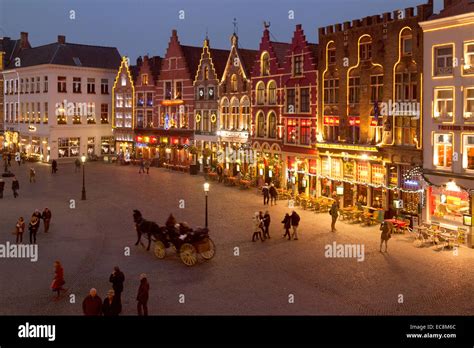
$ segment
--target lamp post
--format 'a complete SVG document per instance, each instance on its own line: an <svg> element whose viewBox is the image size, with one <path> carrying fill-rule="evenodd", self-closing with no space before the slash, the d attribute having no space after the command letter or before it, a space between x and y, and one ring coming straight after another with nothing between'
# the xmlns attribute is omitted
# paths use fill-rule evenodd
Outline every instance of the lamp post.
<svg viewBox="0 0 474 348"><path fill-rule="evenodd" d="M82 195L82 200L86 200L86 196L85 181L85 167L86 157L84 153L81 157L81 159L83 170L83 178Z"/></svg>
<svg viewBox="0 0 474 348"><path fill-rule="evenodd" d="M208 226L208 195L210 184L206 182L207 183L204 183L205 201L205 228L209 227Z"/></svg>

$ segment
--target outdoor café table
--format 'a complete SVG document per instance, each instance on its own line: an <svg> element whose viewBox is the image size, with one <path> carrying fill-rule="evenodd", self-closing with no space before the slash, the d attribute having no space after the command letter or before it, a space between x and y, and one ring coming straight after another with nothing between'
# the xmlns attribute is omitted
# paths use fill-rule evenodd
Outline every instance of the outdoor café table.
<svg viewBox="0 0 474 348"><path fill-rule="evenodd" d="M390 222L391 222L395 228L395 230L398 232L396 233L401 233L402 229L408 225L408 223L402 220L392 219L387 219L383 221Z"/></svg>

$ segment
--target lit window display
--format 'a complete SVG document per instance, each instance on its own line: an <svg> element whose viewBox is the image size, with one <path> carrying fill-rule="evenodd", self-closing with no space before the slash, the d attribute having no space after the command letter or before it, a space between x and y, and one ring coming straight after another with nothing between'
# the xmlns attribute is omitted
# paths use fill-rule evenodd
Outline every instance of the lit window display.
<svg viewBox="0 0 474 348"><path fill-rule="evenodd" d="M430 191L430 214L433 220L441 222L454 222L461 225L463 224L463 215L469 214L469 193L460 189L458 191L450 190L440 187L432 187Z"/></svg>

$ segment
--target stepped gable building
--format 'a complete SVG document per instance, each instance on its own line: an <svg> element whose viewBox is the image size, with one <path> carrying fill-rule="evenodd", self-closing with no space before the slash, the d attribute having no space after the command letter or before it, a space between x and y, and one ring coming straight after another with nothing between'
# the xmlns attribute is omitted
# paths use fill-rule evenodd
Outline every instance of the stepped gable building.
<svg viewBox="0 0 474 348"><path fill-rule="evenodd" d="M210 48L210 41L206 35L203 45L198 68L194 79L195 107L195 113L194 117L195 123L195 146L193 150L197 155L201 172L206 167L210 168L217 161L218 141L218 137L217 133L219 124L219 84L224 72L226 64L229 54L229 50L216 49Z"/></svg>
<svg viewBox="0 0 474 348"><path fill-rule="evenodd" d="M284 177L284 183L286 187L291 188L297 193L316 195L318 181L316 176L317 162L317 150L312 146L316 141L318 106L318 94L317 45L308 42L301 25L297 25L293 35L289 53L286 57L283 67L282 89L281 94L283 98L282 119L278 125L277 136L282 142Z"/></svg>
<svg viewBox="0 0 474 348"><path fill-rule="evenodd" d="M402 212L416 218L421 211L422 199L420 178L411 169L422 164L421 120L422 116L421 104L423 71L423 36L419 23L429 18L433 12L433 1L429 1L419 6L368 17L338 24L319 29L319 108L318 131L316 147L320 155L318 170L322 194L328 196L338 194L342 197L341 205L350 206L359 202L370 210L393 207L394 201L403 200Z"/></svg>
<svg viewBox="0 0 474 348"><path fill-rule="evenodd" d="M279 129L283 121L281 117L284 103L283 90L283 79L285 71L284 66L287 57L291 57L291 44L272 41L270 37L269 24L264 23L264 29L257 58L254 63L251 75L252 85L252 127L251 131L252 147L256 152L256 173L261 183L273 181L280 186L284 177L283 169L281 129Z"/></svg>
<svg viewBox="0 0 474 348"><path fill-rule="evenodd" d="M250 176L253 163L248 163L254 160L253 156L249 156L249 145L251 125L251 70L257 57L258 51L254 50L240 48L237 34L234 32L230 38L231 44L230 52L227 58L225 68L219 86L219 110L220 110L217 136L219 140L218 157L218 162L228 170L231 175L236 175L240 172L243 176Z"/></svg>

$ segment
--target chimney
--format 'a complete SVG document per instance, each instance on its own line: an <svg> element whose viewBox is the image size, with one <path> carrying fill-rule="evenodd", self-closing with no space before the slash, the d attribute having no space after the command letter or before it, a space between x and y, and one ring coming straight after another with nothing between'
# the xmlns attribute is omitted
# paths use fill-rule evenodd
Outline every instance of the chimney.
<svg viewBox="0 0 474 348"><path fill-rule="evenodd" d="M28 32L21 32L20 41L20 46L23 50L24 49L29 47L28 35Z"/></svg>
<svg viewBox="0 0 474 348"><path fill-rule="evenodd" d="M64 44L67 42L65 41L66 39L64 35L58 35L57 40L58 43L60 44Z"/></svg>

